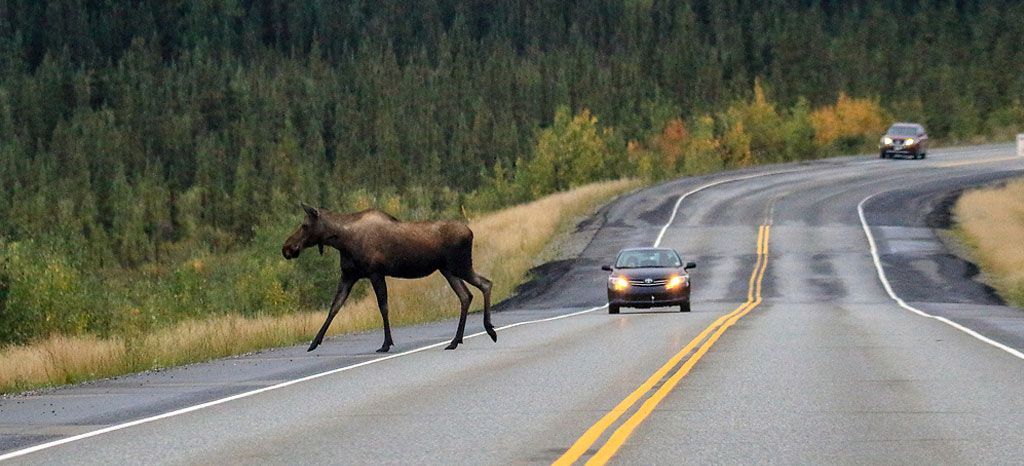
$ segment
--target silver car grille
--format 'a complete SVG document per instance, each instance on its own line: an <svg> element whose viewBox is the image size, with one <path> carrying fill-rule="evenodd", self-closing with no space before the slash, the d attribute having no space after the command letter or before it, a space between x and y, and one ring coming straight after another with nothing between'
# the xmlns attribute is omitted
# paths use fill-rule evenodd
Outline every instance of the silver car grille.
<svg viewBox="0 0 1024 466"><path fill-rule="evenodd" d="M663 286L667 284L668 279L629 279L628 281L629 285L634 286L646 287L659 286Z"/></svg>

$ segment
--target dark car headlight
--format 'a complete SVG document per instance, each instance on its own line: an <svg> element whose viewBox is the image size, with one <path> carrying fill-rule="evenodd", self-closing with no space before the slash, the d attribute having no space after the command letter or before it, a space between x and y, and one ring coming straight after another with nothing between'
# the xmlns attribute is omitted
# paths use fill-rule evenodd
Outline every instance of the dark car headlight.
<svg viewBox="0 0 1024 466"><path fill-rule="evenodd" d="M621 277L609 277L609 284L614 290L619 291L626 289L628 286L628 282L625 278Z"/></svg>
<svg viewBox="0 0 1024 466"><path fill-rule="evenodd" d="M672 289L677 288L687 283L687 276L674 276L670 278L666 285L666 289Z"/></svg>

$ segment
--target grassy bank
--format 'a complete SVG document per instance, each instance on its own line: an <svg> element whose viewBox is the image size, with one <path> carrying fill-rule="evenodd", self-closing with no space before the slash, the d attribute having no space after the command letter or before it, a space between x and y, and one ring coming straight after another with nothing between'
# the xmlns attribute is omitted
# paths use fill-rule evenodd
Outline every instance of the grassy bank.
<svg viewBox="0 0 1024 466"><path fill-rule="evenodd" d="M1024 244L1020 240L1024 235L1024 180L1009 183L1004 187L983 189L967 192L960 199L954 209L957 222L958 235L971 249L973 258L1002 297L1018 307L1024 307Z"/></svg>
<svg viewBox="0 0 1024 466"><path fill-rule="evenodd" d="M283 315L249 317L226 315L188 321L144 335L126 335L104 338L89 335L71 336L56 334L33 344L9 347L0 352L0 392L6 393L37 387L81 381L154 368L199 361L309 340L322 323L326 309L310 309ZM474 260L477 270L495 282L493 293L495 302L510 296L515 287L524 281L535 259L559 232L565 232L573 219L592 212L599 204L639 184L635 180L623 180L592 184L475 218L469 223L475 234ZM458 302L444 279L436 274L424 280L389 280L390 315L393 325L407 325L457 316ZM361 298L348 302L332 325L330 335L379 328L380 317L372 294L363 293ZM479 309L481 302L478 294L473 304ZM279 257L275 250L267 253Z"/></svg>

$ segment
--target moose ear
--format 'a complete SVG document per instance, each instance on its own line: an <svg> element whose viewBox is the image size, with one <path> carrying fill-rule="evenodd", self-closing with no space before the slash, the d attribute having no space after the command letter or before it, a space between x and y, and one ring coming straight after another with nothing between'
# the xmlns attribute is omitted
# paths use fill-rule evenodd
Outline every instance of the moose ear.
<svg viewBox="0 0 1024 466"><path fill-rule="evenodd" d="M309 205L304 203L300 203L301 206L305 211L309 217L314 218L314 219L319 217L319 210Z"/></svg>

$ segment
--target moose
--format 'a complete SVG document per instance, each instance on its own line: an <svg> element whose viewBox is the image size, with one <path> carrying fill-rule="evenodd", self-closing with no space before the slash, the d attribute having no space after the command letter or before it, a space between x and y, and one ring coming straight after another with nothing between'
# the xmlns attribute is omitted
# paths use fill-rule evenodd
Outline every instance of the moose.
<svg viewBox="0 0 1024 466"><path fill-rule="evenodd" d="M393 343L388 317L387 290L385 277L422 278L438 270L444 276L458 297L461 304L461 313L455 337L445 349L452 350L462 343L467 316L472 296L465 283L470 283L482 292L484 301L483 327L494 342L498 340L490 318L490 294L492 282L474 271L472 261L473 233L465 223L455 221L403 222L380 210L372 209L355 213L341 214L300 203L306 215L301 225L291 234L282 247L282 255L288 260L298 258L302 249L317 246L322 256L325 244L340 251L341 275L336 293L325 322L306 351L312 351L321 344L325 333L356 282L363 278L370 279L383 321L384 341L378 352L388 352Z"/></svg>

